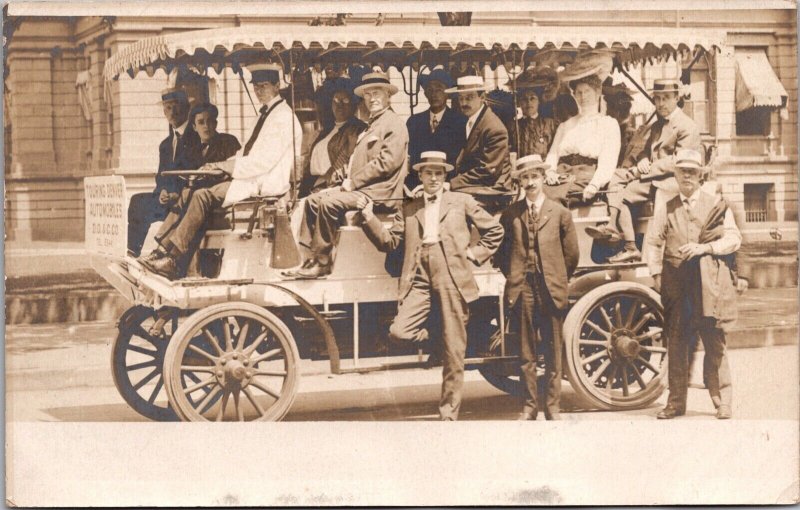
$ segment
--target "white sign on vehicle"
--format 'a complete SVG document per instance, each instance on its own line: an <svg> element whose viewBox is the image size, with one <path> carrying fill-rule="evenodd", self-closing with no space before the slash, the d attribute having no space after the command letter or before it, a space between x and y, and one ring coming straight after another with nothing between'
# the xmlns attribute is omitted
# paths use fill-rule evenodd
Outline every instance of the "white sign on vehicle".
<svg viewBox="0 0 800 510"><path fill-rule="evenodd" d="M119 257L125 256L127 248L127 209L125 185L125 179L121 176L104 176L84 178L85 198L85 249L91 253L97 253Z"/></svg>

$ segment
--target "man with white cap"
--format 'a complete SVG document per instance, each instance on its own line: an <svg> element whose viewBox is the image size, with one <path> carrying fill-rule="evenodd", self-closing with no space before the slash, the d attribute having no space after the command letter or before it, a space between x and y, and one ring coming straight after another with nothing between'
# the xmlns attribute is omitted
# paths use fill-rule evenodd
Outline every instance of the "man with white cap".
<svg viewBox="0 0 800 510"><path fill-rule="evenodd" d="M574 225L570 211L560 203L544 195L544 174L550 167L537 153L518 159L511 178L520 182L526 197L510 205L500 219L505 235L495 260L506 277L505 292L506 306L512 313L512 325L518 329L521 343L522 373L526 391L525 401L519 420L535 420L541 406L547 420L559 420L562 365L562 333L563 321L568 302L568 280L576 269L579 258L579 249ZM546 376L545 402L539 401L536 374L537 357L540 353L544 355Z"/></svg>
<svg viewBox="0 0 800 510"><path fill-rule="evenodd" d="M450 180L451 190L475 194L495 194L498 186L503 184L509 170L509 141L507 129L503 123L485 103L484 94L486 90L482 76L464 76L458 78L456 87L445 90L450 94L457 94L461 111L467 118L465 129L466 143L456 159L455 168L455 176Z"/></svg>
<svg viewBox="0 0 800 510"><path fill-rule="evenodd" d="M736 319L736 284L733 271L733 258L741 243L741 235L736 225L732 212L720 195L707 193L701 186L704 172L701 153L693 150L679 150L675 156L674 172L679 189L678 195L666 202L658 202L645 238L648 269L655 280L655 289L660 292L665 313L664 328L669 360L668 369L669 396L666 407L656 415L660 419L671 419L686 413L690 351L694 338L699 334L705 349L704 378L719 419L730 419L732 394L730 372L726 355L725 332Z"/></svg>
<svg viewBox="0 0 800 510"><path fill-rule="evenodd" d="M128 248L134 257L139 256L149 229L152 223L164 220L172 207L178 200L183 183L179 178L162 176L164 170L186 170L197 169L202 163L202 155L200 149L201 141L189 120L190 105L188 96L183 88L168 88L161 91L161 103L164 115L169 124L170 134L159 144L159 165L156 177L156 187L152 193L142 193L131 196L128 212Z"/></svg>
<svg viewBox="0 0 800 510"><path fill-rule="evenodd" d="M587 228L587 233L594 238L622 239L625 243L622 251L608 259L610 263L639 261L642 255L636 247L633 217L630 208L654 198L656 189L662 189L674 193L678 189L672 174L676 151L683 149L700 150L701 146L700 131L694 122L679 106L681 96L679 79L660 79L655 81L653 88L649 90L655 102L657 119L652 126L644 149L636 158L636 167L626 170L618 170L610 182L608 196L610 218L609 223L596 228L592 227ZM620 230L615 229L618 224Z"/></svg>
<svg viewBox="0 0 800 510"><path fill-rule="evenodd" d="M202 169L222 170L230 175L232 179L194 192L181 219L174 228L159 241L160 248L151 255L138 259L141 263L154 272L171 279L181 276L179 270L195 251L202 235L207 217L216 208L232 204L256 195L280 196L288 192L290 187L290 177L295 160L299 156L302 142L302 130L298 120L279 94L282 68L276 64L257 64L249 67L254 92L262 106L256 119L249 138L241 152L234 158L204 165Z"/></svg>
<svg viewBox="0 0 800 510"><path fill-rule="evenodd" d="M310 279L329 275L332 269L332 253L336 232L346 212L357 209L357 202L360 197L366 196L373 200L386 201L389 208L394 209L393 200L400 201L403 195L403 184L407 169L408 133L404 122L390 107L390 97L398 91L384 72L374 72L363 75L360 85L353 90L357 96L362 97L370 113L367 129L359 134L353 153L345 171L345 178L340 187L314 193L307 198L300 234L300 243L309 248L312 254L298 271L286 272L287 276Z"/></svg>
<svg viewBox="0 0 800 510"><path fill-rule="evenodd" d="M390 328L390 334L394 339L421 342L429 339L429 329L434 335L441 332L443 343L443 383L439 409L441 420L456 420L459 413L464 374L464 360L467 342L468 303L479 299L478 287L471 269L485 262L496 250L503 236L503 230L499 223L490 215L468 194L446 191L443 186L447 172L453 169L442 151L422 152L420 162L412 167L419 172L423 187L423 194L403 204L403 210L395 216L393 225L387 230L372 212L372 203L366 195L361 195L357 202L365 221L364 230L373 243L382 251L391 252L404 241L404 262L399 284L398 312ZM471 225L475 226L480 235L477 245L470 247Z"/></svg>
<svg viewBox="0 0 800 510"><path fill-rule="evenodd" d="M441 69L435 69L428 74L420 75L419 83L430 106L428 110L410 116L406 123L409 135L409 164L414 165L420 161L421 153L429 151L441 151L447 154L447 163L454 165L458 154L464 146L466 139L465 128L467 119L463 114L447 106L447 98L446 89L453 86L453 81L448 71ZM421 184L417 172L410 172L405 180L406 189L411 191Z"/></svg>

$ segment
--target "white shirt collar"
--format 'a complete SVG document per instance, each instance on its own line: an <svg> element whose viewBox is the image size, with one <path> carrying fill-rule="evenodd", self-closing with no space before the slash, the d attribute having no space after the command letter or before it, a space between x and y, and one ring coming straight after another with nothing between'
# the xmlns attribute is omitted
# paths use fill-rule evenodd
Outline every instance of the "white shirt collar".
<svg viewBox="0 0 800 510"><path fill-rule="evenodd" d="M188 118L182 125L178 127L172 130L178 134L178 136L182 136L185 132L189 122Z"/></svg>
<svg viewBox="0 0 800 510"><path fill-rule="evenodd" d="M272 98L269 102L264 105L268 109L269 109L277 103L277 102L282 100L282 97L278 94Z"/></svg>
<svg viewBox="0 0 800 510"><path fill-rule="evenodd" d="M386 107L378 112L374 113L375 114L370 113L370 117L369 115L370 120L374 119L378 117L388 110L391 107L389 106Z"/></svg>
<svg viewBox="0 0 800 510"><path fill-rule="evenodd" d="M534 205L536 206L536 211L539 212L546 197L545 198L544 192L540 193L535 202L531 202L527 197L527 195L525 199L527 204L527 208L530 209L531 206Z"/></svg>
<svg viewBox="0 0 800 510"><path fill-rule="evenodd" d="M674 119L680 113L678 113L681 109L680 107L676 107L666 118L667 121Z"/></svg>
<svg viewBox="0 0 800 510"><path fill-rule="evenodd" d="M698 188L690 197L686 197L682 192L680 194L681 200L684 204L688 199L690 203L695 202L699 199L699 195L701 191L702 188L698 187Z"/></svg>
<svg viewBox="0 0 800 510"><path fill-rule="evenodd" d="M486 106L484 103L479 109L476 113L469 117L468 120L467 124L473 127L476 122L478 117Z"/></svg>
<svg viewBox="0 0 800 510"><path fill-rule="evenodd" d="M431 195L426 192L423 192L423 196L425 200L425 201L427 205L428 200L433 197L436 196L436 202L439 203L442 197L444 189L440 189L435 195Z"/></svg>
<svg viewBox="0 0 800 510"><path fill-rule="evenodd" d="M442 119L446 109L446 107L441 110L441 111L437 113L433 113L433 112L429 110L431 122L435 118L437 122L441 122Z"/></svg>

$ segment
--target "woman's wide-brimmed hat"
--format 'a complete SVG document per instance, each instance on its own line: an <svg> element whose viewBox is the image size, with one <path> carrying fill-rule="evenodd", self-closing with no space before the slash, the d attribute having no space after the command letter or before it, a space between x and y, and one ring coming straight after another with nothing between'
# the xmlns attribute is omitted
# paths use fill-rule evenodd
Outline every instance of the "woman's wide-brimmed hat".
<svg viewBox="0 0 800 510"><path fill-rule="evenodd" d="M454 167L454 166L446 162L446 155L444 152L436 151L426 151L421 153L420 161L412 166L413 170L419 171L426 167L438 167L442 168L447 172L451 171Z"/></svg>
<svg viewBox="0 0 800 510"><path fill-rule="evenodd" d="M523 72L514 80L509 80L505 85L512 86L519 91L526 89L541 89L550 86L557 85L559 81L558 73L551 67L546 65L534 68L530 68Z"/></svg>
<svg viewBox="0 0 800 510"><path fill-rule="evenodd" d="M521 179L526 175L532 172L536 172L542 174L547 170L551 168L551 166L543 161L540 155L536 154L532 154L519 159L516 162L516 168L511 173L511 178L517 180Z"/></svg>
<svg viewBox="0 0 800 510"><path fill-rule="evenodd" d="M559 76L562 82L570 82L593 75L597 75L602 82L610 73L613 65L612 54L603 51L597 52L593 51L581 54L570 64L563 70Z"/></svg>
<svg viewBox="0 0 800 510"><path fill-rule="evenodd" d="M629 88L625 82L621 83L613 84L604 84L602 88L602 94L605 96L612 96L623 95L633 98L631 97L639 91ZM610 81L610 78L605 81Z"/></svg>
<svg viewBox="0 0 800 510"><path fill-rule="evenodd" d="M355 95L363 98L364 91L373 88L383 88L387 90L390 96L398 92L399 88L391 83L387 74L379 71L368 73L363 76L360 84L354 90Z"/></svg>
<svg viewBox="0 0 800 510"><path fill-rule="evenodd" d="M445 91L448 94L463 93L485 91L486 89L482 76L462 76L457 79L456 86Z"/></svg>

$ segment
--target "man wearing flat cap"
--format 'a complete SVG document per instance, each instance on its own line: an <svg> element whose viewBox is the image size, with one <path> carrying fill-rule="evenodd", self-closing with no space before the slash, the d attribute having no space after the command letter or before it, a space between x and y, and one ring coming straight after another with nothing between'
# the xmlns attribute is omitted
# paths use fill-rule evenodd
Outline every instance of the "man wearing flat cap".
<svg viewBox="0 0 800 510"><path fill-rule="evenodd" d="M456 159L454 177L450 179L451 190L461 191L473 194L493 194L504 182L510 169L509 162L509 142L507 130L503 123L485 103L484 94L486 90L483 80L480 76L464 76L458 78L456 87L447 90L447 94L457 94L462 113L468 117L465 129L466 143Z"/></svg>
<svg viewBox="0 0 800 510"><path fill-rule="evenodd" d="M194 192L181 219L169 233L159 240L159 249L145 257L140 257L139 261L150 270L169 279L180 277L179 268L185 266L184 261L191 257L201 236L208 216L215 209L258 195L281 196L289 191L291 173L302 144L302 129L291 109L280 96L281 66L274 64L258 64L249 67L254 92L262 106L243 150L234 158L225 161L205 164L201 169L220 170L230 175L231 179Z"/></svg>
<svg viewBox="0 0 800 510"><path fill-rule="evenodd" d="M312 254L298 271L286 272L287 276L309 279L327 276L331 272L333 263L332 254L336 233L347 211L357 209L357 202L360 197L366 196L373 200L385 200L388 207L394 208L403 197L403 184L407 169L408 134L404 121L390 108L390 97L398 91L384 72L373 72L364 75L359 86L354 89L355 94L363 99L370 113L368 128L359 134L356 144L345 171L344 179L339 187L314 193L307 198L300 233L300 243L310 249Z"/></svg>
<svg viewBox="0 0 800 510"><path fill-rule="evenodd" d="M656 189L664 189L671 192L677 191L677 185L672 175L676 152L681 149L701 150L700 131L692 119L685 114L679 106L680 98L680 82L676 79L655 80L653 88L649 91L653 96L656 108L657 119L652 126L644 150L635 158L636 166L625 172L616 172L609 186L608 198L610 218L609 223L596 228L587 228L587 233L594 238L621 238L625 243L622 251L609 258L610 263L634 262L641 259L641 252L636 248L633 217L630 208L654 198Z"/></svg>
<svg viewBox="0 0 800 510"><path fill-rule="evenodd" d="M721 195L708 193L701 188L704 172L701 153L693 150L679 150L675 155L674 172L680 192L667 202L658 202L645 238L647 264L655 283L655 289L660 292L665 314L664 331L668 352L668 375L669 395L666 406L657 415L657 419L672 419L686 413L689 368L693 342L698 334L704 345L704 378L718 419L729 419L732 415L732 391L730 371L726 354L726 332L736 319L737 287L733 270L735 253L741 245L741 236L730 209Z"/></svg>
<svg viewBox="0 0 800 510"><path fill-rule="evenodd" d="M467 119L462 113L458 112L447 106L447 98L446 89L453 86L453 81L449 73L442 69L434 69L431 73L419 76L419 81L430 106L428 110L412 115L406 122L409 135L409 164L414 165L418 163L423 152L432 151L440 151L446 153L448 164L455 165L456 159L466 141L465 128ZM405 180L406 189L411 192L421 184L417 172L410 172Z"/></svg>
<svg viewBox="0 0 800 510"><path fill-rule="evenodd" d="M177 178L161 175L164 170L188 170L197 169L202 163L199 151L200 140L189 120L190 104L185 90L178 88L167 88L161 92L161 102L164 115L168 122L170 133L159 145L159 164L156 176L156 186L154 192L137 194L131 197L128 212L128 248L132 256L138 257L140 253L149 229L153 223L164 220L170 209L177 201L184 182Z"/></svg>
<svg viewBox="0 0 800 510"><path fill-rule="evenodd" d="M446 160L446 152L430 151L420 154L420 162L412 167L419 172L423 187L423 194L404 203L402 212L396 215L392 226L387 230L372 212L372 203L366 195L361 195L357 202L365 221L364 229L368 237L381 251L390 252L404 242L404 262L399 284L398 312L390 328L390 335L397 340L423 342L432 334L440 334L443 342L443 382L439 409L441 420L456 420L459 413L464 374L464 360L467 342L468 303L478 300L478 287L472 271L491 257L499 245L503 235L503 228L470 195L444 190L445 175L453 168ZM471 246L471 226L475 226L481 236L476 244Z"/></svg>
<svg viewBox="0 0 800 510"><path fill-rule="evenodd" d="M562 336L563 320L568 304L568 281L576 268L579 258L579 250L575 229L570 211L559 203L546 197L543 191L545 171L550 167L537 153L519 159L511 177L519 182L525 193L525 198L510 205L500 219L504 229L504 237L495 259L506 278L504 297L507 309L511 311L511 325L518 329L521 343L522 373L526 391L525 401L519 420L535 420L541 408L547 420L559 420L562 365ZM544 355L546 384L544 403L539 399L536 372L537 357L540 353Z"/></svg>

